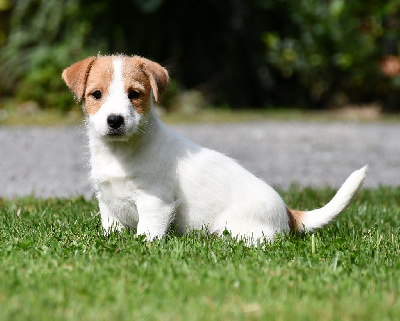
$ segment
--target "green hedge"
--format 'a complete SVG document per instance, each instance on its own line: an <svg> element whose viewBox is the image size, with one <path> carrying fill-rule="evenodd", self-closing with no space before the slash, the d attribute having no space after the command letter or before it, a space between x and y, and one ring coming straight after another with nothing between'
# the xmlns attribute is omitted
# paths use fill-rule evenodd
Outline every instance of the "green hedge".
<svg viewBox="0 0 400 321"><path fill-rule="evenodd" d="M61 70L73 62L91 54L120 52L143 55L160 62L168 67L174 80L174 93L180 90L195 89L202 91L209 102L215 104L228 104L233 107L299 106L305 108L319 108L342 103L380 103L389 109L399 109L400 77L386 78L379 69L379 62L385 55L397 55L399 50L400 3L396 0L381 1L309 0L242 1L134 0L106 1L102 0L25 0L16 1L10 15L10 30L7 41L0 51L0 90L3 96L11 96L19 100L35 100L44 108L54 107L66 110L74 104L60 77ZM0 28L9 29L1 23Z"/></svg>

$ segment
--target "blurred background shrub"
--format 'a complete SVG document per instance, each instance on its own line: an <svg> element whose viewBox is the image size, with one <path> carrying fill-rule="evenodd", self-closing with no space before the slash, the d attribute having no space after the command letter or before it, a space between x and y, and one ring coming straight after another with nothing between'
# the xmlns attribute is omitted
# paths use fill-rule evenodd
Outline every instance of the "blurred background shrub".
<svg viewBox="0 0 400 321"><path fill-rule="evenodd" d="M56 108L67 111L74 104L60 76L63 69L72 63L89 55L119 53L138 54L160 62L170 70L173 81L164 103L171 111L191 97L195 98L194 109L205 105L228 106L232 108L247 108L284 107L321 108L351 104L379 103L387 110L400 110L400 77L398 72L384 75L380 64L386 57L399 55L400 4L398 0L377 1L315 0L227 0L223 1L163 0L0 0L0 95L4 98L10 97L16 101L34 101L42 108Z"/></svg>

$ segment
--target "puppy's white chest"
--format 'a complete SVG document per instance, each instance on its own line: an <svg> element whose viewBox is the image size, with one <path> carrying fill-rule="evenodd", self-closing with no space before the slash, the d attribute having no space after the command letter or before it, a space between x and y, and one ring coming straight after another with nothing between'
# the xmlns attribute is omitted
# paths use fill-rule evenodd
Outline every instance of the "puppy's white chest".
<svg viewBox="0 0 400 321"><path fill-rule="evenodd" d="M96 161L92 162L91 180L96 190L100 192L106 198L110 201L114 201L132 198L134 192L136 188L133 182L133 177L124 169L122 164L115 160L110 158L106 158L106 162Z"/></svg>
<svg viewBox="0 0 400 321"><path fill-rule="evenodd" d="M134 201L135 199L135 193L136 187L129 178L115 178L107 180L97 183L97 189L102 193L104 198L109 202L112 203L124 201L129 201L127 200Z"/></svg>
<svg viewBox="0 0 400 321"><path fill-rule="evenodd" d="M136 203L138 193L137 192L138 181L135 177L135 173L129 161L131 159L129 150L126 151L109 147L105 148L104 146L95 144L95 141L91 141L91 181L93 186L96 191L96 195L99 201L105 205L110 211L109 215L121 223L126 227L132 228L136 228L139 218Z"/></svg>

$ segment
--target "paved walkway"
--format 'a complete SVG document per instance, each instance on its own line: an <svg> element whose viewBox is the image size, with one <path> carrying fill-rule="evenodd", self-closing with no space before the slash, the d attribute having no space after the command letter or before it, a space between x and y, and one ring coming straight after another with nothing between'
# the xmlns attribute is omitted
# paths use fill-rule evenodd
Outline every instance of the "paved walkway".
<svg viewBox="0 0 400 321"><path fill-rule="evenodd" d="M400 124L376 123L320 123L288 122L260 122L254 123L172 126L176 130L199 144L218 150L238 160L243 166L275 187L288 188L293 182L303 186L319 187L328 185L334 187L339 187L351 172L367 164L371 166L364 186L375 187L381 185L400 186ZM82 127L41 128L37 127L0 127L0 197L9 197L31 195L42 197L66 197L82 195L89 198L93 193L87 181L88 173L88 158L87 141Z"/></svg>

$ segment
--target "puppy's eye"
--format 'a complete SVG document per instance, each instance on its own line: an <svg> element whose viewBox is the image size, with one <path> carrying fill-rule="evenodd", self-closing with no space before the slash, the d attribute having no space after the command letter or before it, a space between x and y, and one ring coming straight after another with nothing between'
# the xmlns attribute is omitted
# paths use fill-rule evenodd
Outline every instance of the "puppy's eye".
<svg viewBox="0 0 400 321"><path fill-rule="evenodd" d="M128 97L130 100L139 98L140 94L138 91L134 90L130 90L128 94Z"/></svg>
<svg viewBox="0 0 400 321"><path fill-rule="evenodd" d="M94 91L91 95L93 98L97 100L101 99L102 95L101 91L99 90L95 90L97 91Z"/></svg>

